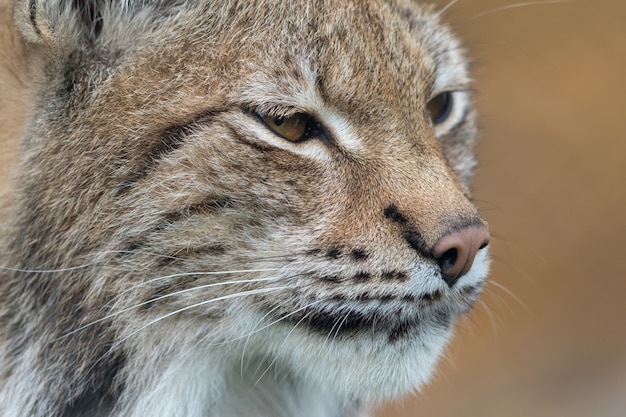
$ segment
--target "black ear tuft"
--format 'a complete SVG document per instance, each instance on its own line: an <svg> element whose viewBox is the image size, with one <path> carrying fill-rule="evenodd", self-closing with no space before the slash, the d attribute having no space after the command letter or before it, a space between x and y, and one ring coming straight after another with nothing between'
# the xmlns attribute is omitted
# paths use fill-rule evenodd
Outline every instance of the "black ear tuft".
<svg viewBox="0 0 626 417"><path fill-rule="evenodd" d="M93 39L97 38L100 34L102 30L103 24L102 12L103 2L102 0L72 0L73 7L79 14L80 19L84 25L86 29L85 33Z"/></svg>

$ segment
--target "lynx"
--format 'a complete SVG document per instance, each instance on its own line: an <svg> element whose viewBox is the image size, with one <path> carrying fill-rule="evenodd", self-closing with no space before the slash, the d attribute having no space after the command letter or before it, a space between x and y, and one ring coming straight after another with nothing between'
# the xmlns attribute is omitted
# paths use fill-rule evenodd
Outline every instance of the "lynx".
<svg viewBox="0 0 626 417"><path fill-rule="evenodd" d="M489 262L487 225L471 198L469 186L474 168L475 117L464 50L434 8L405 0L14 0L2 0L0 11L2 147L7 150L19 142L19 157L5 157L3 171L11 167L11 179L5 174L0 257L0 415L7 417L172 417L284 416L318 417L366 415L371 406L416 390L427 380L453 331L455 319L472 308L485 282Z"/></svg>

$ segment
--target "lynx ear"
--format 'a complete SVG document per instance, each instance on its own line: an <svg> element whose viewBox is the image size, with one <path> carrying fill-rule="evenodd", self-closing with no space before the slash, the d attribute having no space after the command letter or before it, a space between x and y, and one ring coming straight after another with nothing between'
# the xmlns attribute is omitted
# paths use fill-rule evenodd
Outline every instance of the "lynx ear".
<svg viewBox="0 0 626 417"><path fill-rule="evenodd" d="M42 43L51 46L60 46L79 42L92 41L98 38L105 23L103 19L103 12L105 7L111 7L110 3L118 3L121 8L127 2L115 0L17 0L16 9L16 23L25 38L31 42Z"/></svg>

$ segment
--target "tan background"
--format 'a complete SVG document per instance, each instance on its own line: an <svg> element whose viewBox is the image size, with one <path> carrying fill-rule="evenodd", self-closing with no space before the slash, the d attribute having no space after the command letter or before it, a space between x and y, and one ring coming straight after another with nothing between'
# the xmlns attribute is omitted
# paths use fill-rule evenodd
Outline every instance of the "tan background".
<svg viewBox="0 0 626 417"><path fill-rule="evenodd" d="M626 417L626 184L626 2L617 0L554 2L497 11L516 1L460 0L445 16L467 42L476 61L476 84L483 131L478 153L481 165L473 188L493 231L491 281L477 310L463 321L434 382L417 395L381 412L380 416L475 417Z"/></svg>

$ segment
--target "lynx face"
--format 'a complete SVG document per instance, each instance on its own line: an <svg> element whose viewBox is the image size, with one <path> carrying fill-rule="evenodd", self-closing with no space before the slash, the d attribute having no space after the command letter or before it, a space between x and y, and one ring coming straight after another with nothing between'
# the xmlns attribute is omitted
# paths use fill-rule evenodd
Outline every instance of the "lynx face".
<svg viewBox="0 0 626 417"><path fill-rule="evenodd" d="M0 349L7 360L0 369L0 382L9 415L80 415L98 410L103 415L174 415L203 415L224 387L239 379L266 383L267 369L313 390L338 396L343 404L384 399L416 389L426 380L452 331L455 317L468 311L478 296L487 273L487 227L469 196L475 128L463 51L433 10L408 1L172 2L80 2L84 8L34 0L17 3L15 17L31 55L36 100L23 137L24 156L9 223L5 264L14 269L2 271Z"/></svg>

